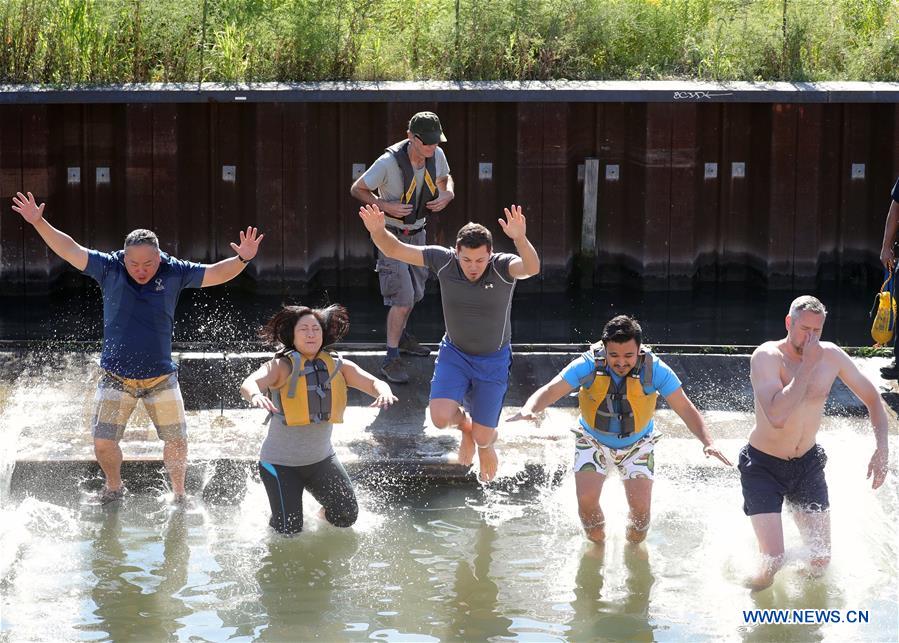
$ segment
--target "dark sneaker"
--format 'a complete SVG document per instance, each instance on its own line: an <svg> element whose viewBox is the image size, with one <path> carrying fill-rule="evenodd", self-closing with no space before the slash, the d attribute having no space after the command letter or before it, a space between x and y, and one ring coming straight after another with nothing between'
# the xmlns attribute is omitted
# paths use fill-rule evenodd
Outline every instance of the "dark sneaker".
<svg viewBox="0 0 899 643"><path fill-rule="evenodd" d="M99 501L101 505L106 505L121 500L127 492L126 488L123 486L116 490L110 490L104 487L104 488L99 495Z"/></svg>
<svg viewBox="0 0 899 643"><path fill-rule="evenodd" d="M899 366L894 362L880 369L881 376L885 379L889 379L892 380L899 379Z"/></svg>
<svg viewBox="0 0 899 643"><path fill-rule="evenodd" d="M399 343L398 347L401 353L403 353L418 356L429 356L431 350L421 345L415 337L409 334L404 333Z"/></svg>
<svg viewBox="0 0 899 643"><path fill-rule="evenodd" d="M380 369L380 373L391 383L403 384L409 382L409 375L399 358L395 358L384 362Z"/></svg>

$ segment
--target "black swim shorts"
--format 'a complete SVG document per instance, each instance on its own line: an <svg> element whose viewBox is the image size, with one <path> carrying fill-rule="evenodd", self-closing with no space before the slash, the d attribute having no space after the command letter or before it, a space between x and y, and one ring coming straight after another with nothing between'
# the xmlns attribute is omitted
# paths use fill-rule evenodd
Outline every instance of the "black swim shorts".
<svg viewBox="0 0 899 643"><path fill-rule="evenodd" d="M823 449L817 444L800 457L786 460L769 455L747 444L740 452L738 467L741 474L741 481L744 500L743 511L748 516L765 513L780 513L784 499L804 511L814 512L827 510L829 506L828 492L824 472L827 457Z"/></svg>

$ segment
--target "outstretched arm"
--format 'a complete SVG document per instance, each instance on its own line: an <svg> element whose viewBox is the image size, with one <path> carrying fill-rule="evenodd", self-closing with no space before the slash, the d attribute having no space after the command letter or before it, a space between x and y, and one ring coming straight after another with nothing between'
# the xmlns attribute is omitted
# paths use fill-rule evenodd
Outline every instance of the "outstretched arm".
<svg viewBox="0 0 899 643"><path fill-rule="evenodd" d="M861 373L850 357L840 350L840 370L838 375L844 383L867 407L875 435L876 447L869 463L867 477L872 479L872 488L876 489L882 485L888 472L888 419L880 395L872 382Z"/></svg>
<svg viewBox="0 0 899 643"><path fill-rule="evenodd" d="M13 197L13 204L12 209L22 215L23 219L31 224L52 251L79 271L84 271L88 263L88 250L77 243L68 235L50 225L43 217L45 202L38 206L32 193L28 191L27 196L18 191L16 197Z"/></svg>
<svg viewBox="0 0 899 643"><path fill-rule="evenodd" d="M284 385L289 374L289 369L277 357L262 365L255 371L245 378L240 388L240 394L251 406L264 409L272 413L277 413L278 411L273 402L262 392L269 389L276 389Z"/></svg>
<svg viewBox="0 0 899 643"><path fill-rule="evenodd" d="M368 406L372 407L385 408L397 401L397 397L393 394L389 384L375 377L351 361L343 360L340 371L349 386L362 391L375 398L373 403Z"/></svg>
<svg viewBox="0 0 899 643"><path fill-rule="evenodd" d="M513 240L519 256L509 263L509 274L516 279L526 279L539 273L540 267L540 262L537 252L526 236L526 219L522 212L522 208L513 204L508 208L503 209L507 220L498 219L499 224L507 236Z"/></svg>
<svg viewBox="0 0 899 643"><path fill-rule="evenodd" d="M550 406L572 391L573 387L565 380L561 374L557 374L551 381L535 391L516 414L510 417L508 421L527 420L533 420L548 407Z"/></svg>
<svg viewBox="0 0 899 643"><path fill-rule="evenodd" d="M259 245L265 234L257 236L257 227L248 227L246 232L240 231L240 245L231 242L230 246L236 252L236 256L205 266L205 272L201 287L206 287L220 285L236 277L257 254Z"/></svg>
<svg viewBox="0 0 899 643"><path fill-rule="evenodd" d="M668 404L684 422L693 435L697 437L703 445L703 451L705 455L715 457L728 466L734 466L715 446L706 427L702 416L691 401L686 395L682 387L678 387L675 391L665 398Z"/></svg>
<svg viewBox="0 0 899 643"><path fill-rule="evenodd" d="M365 205L359 209L359 215L371 236L372 240L385 256L416 266L425 266L422 248L400 242L393 234L386 230L384 216L380 209L377 205Z"/></svg>

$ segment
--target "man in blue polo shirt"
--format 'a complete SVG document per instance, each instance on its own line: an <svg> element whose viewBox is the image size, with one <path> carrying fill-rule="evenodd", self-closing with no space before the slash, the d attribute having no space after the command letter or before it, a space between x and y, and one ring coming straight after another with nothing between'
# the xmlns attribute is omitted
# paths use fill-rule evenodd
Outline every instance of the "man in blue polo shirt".
<svg viewBox="0 0 899 643"><path fill-rule="evenodd" d="M123 456L119 444L126 425L138 401L142 400L164 446L163 456L177 503L184 501L187 446L184 405L171 352L175 308L181 290L222 284L236 277L255 256L264 234L257 237L256 227L240 232L240 244L230 243L237 256L209 265L179 260L160 251L158 238L152 231L140 229L128 233L122 251L105 253L83 247L66 234L53 227L43 217L44 203L38 205L31 192L13 197L13 209L32 225L51 250L74 267L97 281L101 287L104 311L104 337L101 358L101 371L91 424L96 457L106 477L106 483L99 500L103 505L121 499L126 491L120 473Z"/></svg>
<svg viewBox="0 0 899 643"><path fill-rule="evenodd" d="M678 376L662 361L649 350L641 347L642 330L637 320L621 314L609 321L603 329L601 342L570 363L555 378L532 394L520 411L509 420L535 419L539 413L575 389L579 390L580 425L573 432L577 435L574 468L580 517L588 538L597 543L605 541L604 518L599 502L604 481L612 468L616 468L622 478L630 511L626 535L628 542L639 543L645 539L650 520L651 495L654 472L654 446L661 435L654 430L653 417L659 393L702 443L704 455L715 457L731 467L730 462L713 444L701 415L685 394Z"/></svg>

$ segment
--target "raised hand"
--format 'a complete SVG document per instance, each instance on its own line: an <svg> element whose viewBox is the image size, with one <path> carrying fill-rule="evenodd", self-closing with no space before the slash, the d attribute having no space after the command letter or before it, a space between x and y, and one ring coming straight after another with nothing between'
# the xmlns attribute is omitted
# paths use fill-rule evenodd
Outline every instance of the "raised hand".
<svg viewBox="0 0 899 643"><path fill-rule="evenodd" d="M526 219L522 212L522 208L513 204L511 208L503 208L507 220L497 219L505 234L514 241L526 237Z"/></svg>
<svg viewBox="0 0 899 643"><path fill-rule="evenodd" d="M42 218L45 205L43 202L38 206L32 193L28 191L27 197L18 191L17 194L13 199L13 204L12 209L22 215L27 223L34 225Z"/></svg>
<svg viewBox="0 0 899 643"><path fill-rule="evenodd" d="M240 230L240 245L231 242L229 246L243 259L248 261L254 258L258 251L258 247L264 236L264 234L257 236L257 228L253 227L248 227L246 232Z"/></svg>
<svg viewBox="0 0 899 643"><path fill-rule="evenodd" d="M377 205L363 205L359 211L359 215L369 233L373 234L385 228L385 222L384 215Z"/></svg>

